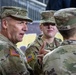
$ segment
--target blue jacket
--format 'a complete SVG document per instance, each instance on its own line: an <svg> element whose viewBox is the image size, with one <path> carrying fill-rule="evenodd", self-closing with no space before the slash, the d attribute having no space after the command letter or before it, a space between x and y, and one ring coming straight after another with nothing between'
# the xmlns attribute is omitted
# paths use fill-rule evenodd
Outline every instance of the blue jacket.
<svg viewBox="0 0 76 75"><path fill-rule="evenodd" d="M64 8L66 8L70 7L70 0L49 0L47 4L46 10L58 10Z"/></svg>

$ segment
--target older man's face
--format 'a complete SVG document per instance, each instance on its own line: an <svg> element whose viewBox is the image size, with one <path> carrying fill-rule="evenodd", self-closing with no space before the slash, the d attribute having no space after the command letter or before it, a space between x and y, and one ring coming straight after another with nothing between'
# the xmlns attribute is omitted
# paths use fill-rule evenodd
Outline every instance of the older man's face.
<svg viewBox="0 0 76 75"><path fill-rule="evenodd" d="M6 37L10 38L8 39L10 40L14 43L16 44L18 42L22 41L23 35L24 37L25 31L27 31L28 30L27 25L27 21L13 18L9 17L7 21L6 19Z"/></svg>

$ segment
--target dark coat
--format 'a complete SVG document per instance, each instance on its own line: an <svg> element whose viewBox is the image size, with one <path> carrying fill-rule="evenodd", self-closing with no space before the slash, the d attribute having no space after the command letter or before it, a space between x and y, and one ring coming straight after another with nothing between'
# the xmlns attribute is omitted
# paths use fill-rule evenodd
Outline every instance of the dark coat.
<svg viewBox="0 0 76 75"><path fill-rule="evenodd" d="M71 0L70 5L70 7L76 7L76 0Z"/></svg>
<svg viewBox="0 0 76 75"><path fill-rule="evenodd" d="M66 8L70 7L70 0L49 0L47 4L46 10L58 10L64 8Z"/></svg>

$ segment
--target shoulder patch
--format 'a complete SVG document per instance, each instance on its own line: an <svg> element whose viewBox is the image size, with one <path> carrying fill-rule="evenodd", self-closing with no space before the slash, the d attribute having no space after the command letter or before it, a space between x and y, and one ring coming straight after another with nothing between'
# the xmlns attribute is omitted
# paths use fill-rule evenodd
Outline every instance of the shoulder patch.
<svg viewBox="0 0 76 75"><path fill-rule="evenodd" d="M19 53L13 49L10 49L10 55L13 56L18 56L19 58Z"/></svg>
<svg viewBox="0 0 76 75"><path fill-rule="evenodd" d="M27 62L29 62L33 60L35 59L33 58L35 58L33 54L31 54L27 56Z"/></svg>

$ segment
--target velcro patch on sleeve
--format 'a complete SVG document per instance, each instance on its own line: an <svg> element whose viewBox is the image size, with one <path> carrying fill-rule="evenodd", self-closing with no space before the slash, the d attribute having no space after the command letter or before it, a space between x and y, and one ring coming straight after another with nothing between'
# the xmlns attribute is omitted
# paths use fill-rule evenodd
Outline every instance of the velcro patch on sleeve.
<svg viewBox="0 0 76 75"><path fill-rule="evenodd" d="M34 60L34 55L32 54L30 55L28 55L27 58L27 62L29 62L33 60Z"/></svg>
<svg viewBox="0 0 76 75"><path fill-rule="evenodd" d="M19 53L13 49L10 49L10 55L13 56L18 56L19 58Z"/></svg>

